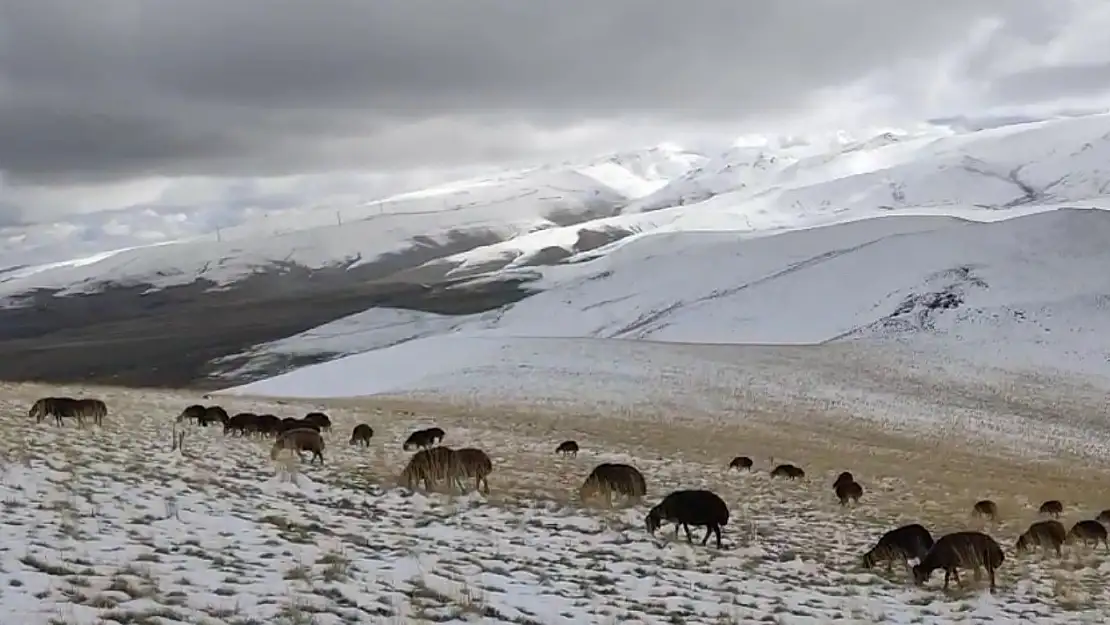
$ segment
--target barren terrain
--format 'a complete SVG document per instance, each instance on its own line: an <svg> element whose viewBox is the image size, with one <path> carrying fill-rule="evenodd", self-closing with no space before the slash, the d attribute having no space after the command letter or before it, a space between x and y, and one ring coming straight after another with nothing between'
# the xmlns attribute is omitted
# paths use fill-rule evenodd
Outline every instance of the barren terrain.
<svg viewBox="0 0 1110 625"><path fill-rule="evenodd" d="M1028 459L964 435L938 440L878 432L862 420L757 405L715 418L668 410L550 410L533 406L376 399L317 402L236 397L218 398L232 412L249 409L293 417L323 407L335 421L323 467L270 461L267 441L224 437L217 428L189 430L182 453L170 450L172 420L181 408L202 398L185 392L8 385L0 396L5 431L0 566L0 599L13 620L28 623L376 623L451 622L478 617L488 623L804 623L1101 622L1110 606L1110 552L1067 546L1063 558L1013 554L1012 544L1046 498L1063 499L1065 525L1110 507L1110 476L1084 461ZM943 594L939 572L925 588L913 588L904 569L862 571L858 557L883 531L918 520L935 534L984 526L1007 550L996 596L965 574L965 588ZM489 496L412 493L393 484L408 455L399 446L409 430L434 423L447 430L446 445L483 447L496 462ZM642 527L646 509L671 489L709 487L725 498L732 512L723 550L675 541L669 525L652 539ZM609 510L583 506L574 492L590 469L601 461L627 461L648 476L648 499L639 506ZM113 410L103 428L36 424L26 416L27 405L40 395L99 395ZM840 508L829 485L840 470L851 470L867 491L859 507ZM971 504L987 496L1001 505L1001 522L986 527L969 516ZM798 482L769 479L771 459L804 467L808 477ZM376 434L369 449L346 445L350 429L359 421L373 425ZM576 439L583 448L577 458L556 457L552 450L563 439ZM737 473L724 469L735 454L754 457L756 471Z"/></svg>

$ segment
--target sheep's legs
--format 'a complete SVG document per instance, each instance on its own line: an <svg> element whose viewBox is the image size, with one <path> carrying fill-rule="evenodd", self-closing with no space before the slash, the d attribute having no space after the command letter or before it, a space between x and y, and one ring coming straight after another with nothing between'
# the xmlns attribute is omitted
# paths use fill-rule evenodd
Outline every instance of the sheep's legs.
<svg viewBox="0 0 1110 625"><path fill-rule="evenodd" d="M688 540L688 542L692 544L692 533L691 533L688 525L684 523L682 525Z"/></svg>

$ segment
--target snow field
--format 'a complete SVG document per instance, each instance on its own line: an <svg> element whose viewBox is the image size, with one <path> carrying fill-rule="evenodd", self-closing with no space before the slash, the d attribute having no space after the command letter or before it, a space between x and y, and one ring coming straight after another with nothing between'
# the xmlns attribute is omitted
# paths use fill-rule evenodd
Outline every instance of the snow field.
<svg viewBox="0 0 1110 625"><path fill-rule="evenodd" d="M4 465L0 478L0 598L15 621L37 623L408 623L480 621L490 623L937 623L1098 622L1110 605L1106 583L1110 553L1069 546L1063 558L1013 555L1012 544L1045 498L1064 500L1066 525L1110 506L1110 480L1089 462L1029 460L955 437L944 443L882 432L853 422L757 405L731 419L704 419L695 412L628 410L618 414L503 405L393 400L276 401L245 397L219 398L229 412L248 410L295 417L322 407L333 419L324 466L269 461L269 441L223 437L218 429L189 429L182 452L170 452L171 420L198 397L180 392L7 386L0 402L6 436L0 444ZM987 496L1000 504L1001 522L986 528L1007 550L996 596L965 577L966 588L943 594L939 574L923 589L912 587L904 570L863 572L857 559L886 529L917 520L938 535L978 524L969 514L972 503ZM399 446L409 431L435 423L447 430L446 445L483 447L495 460L491 496L414 493L393 485L408 456ZM653 540L642 528L647 509L672 489L713 488L732 510L723 550L675 541L668 525ZM583 508L573 494L593 466L602 461L629 461L647 476L649 497L634 508ZM37 396L101 396L112 411L103 429L34 424L25 411ZM859 507L837 506L830 484L840 470L851 470L867 491ZM808 471L803 481L771 480L771 462L794 462ZM347 446L350 428L363 421L376 429L371 448ZM750 455L757 463L752 474L724 469L734 455ZM567 438L583 446L577 458L556 457L554 447Z"/></svg>

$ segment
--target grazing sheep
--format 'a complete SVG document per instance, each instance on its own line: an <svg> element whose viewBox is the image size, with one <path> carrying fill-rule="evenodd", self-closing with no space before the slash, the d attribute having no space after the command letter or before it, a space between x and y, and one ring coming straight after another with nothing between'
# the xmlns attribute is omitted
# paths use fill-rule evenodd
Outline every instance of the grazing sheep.
<svg viewBox="0 0 1110 625"><path fill-rule="evenodd" d="M246 412L239 413L229 418L224 425L224 436L237 432L240 436L244 436L249 433L257 431L259 416L253 413Z"/></svg>
<svg viewBox="0 0 1110 625"><path fill-rule="evenodd" d="M311 423L317 426L321 432L329 432L332 426L332 423L329 417L324 413L317 411L306 413L302 420L304 422Z"/></svg>
<svg viewBox="0 0 1110 625"><path fill-rule="evenodd" d="M1106 528L1100 523L1094 520L1083 520L1074 524L1067 534L1067 542L1081 541L1085 544L1092 544L1097 547L1098 542L1101 541L1110 551L1110 543L1108 541Z"/></svg>
<svg viewBox="0 0 1110 625"><path fill-rule="evenodd" d="M63 418L72 418L77 420L79 425L83 422L82 412L78 410L77 405L78 400L68 397L47 397L36 400L29 410L29 417L35 418L37 423L41 423L47 417L54 417L57 426L63 426Z"/></svg>
<svg viewBox="0 0 1110 625"><path fill-rule="evenodd" d="M1096 517L1096 520L1104 524L1110 524L1110 509L1101 511Z"/></svg>
<svg viewBox="0 0 1110 625"><path fill-rule="evenodd" d="M612 505L612 493L617 492L636 502L646 494L646 482L641 472L630 465L618 463L603 463L596 466L587 477L579 491L579 496L583 501L598 495L603 495L609 505Z"/></svg>
<svg viewBox="0 0 1110 625"><path fill-rule="evenodd" d="M190 420L196 421L203 418L206 410L205 406L198 404L192 404L194 405L187 406L179 415L176 419L177 423Z"/></svg>
<svg viewBox="0 0 1110 625"><path fill-rule="evenodd" d="M1063 505L1061 501L1057 500L1050 500L1044 502L1039 508L1038 513L1049 515L1058 518L1063 511Z"/></svg>
<svg viewBox="0 0 1110 625"><path fill-rule="evenodd" d="M1022 553L1038 546L1046 550L1050 548L1055 549L1057 556L1061 555L1061 545L1066 541L1066 534L1064 526L1058 521L1053 520L1032 523L1026 531L1020 535L1015 544L1016 553Z"/></svg>
<svg viewBox="0 0 1110 625"><path fill-rule="evenodd" d="M922 560L934 545L933 538L927 529L920 524L915 523L902 526L887 532L880 537L876 545L862 556L862 563L865 569L872 569L879 562L885 561L887 565L887 573L891 572L892 562L897 559L902 560L905 566L909 569L909 560L913 559Z"/></svg>
<svg viewBox="0 0 1110 625"><path fill-rule="evenodd" d="M354 427L349 444L351 445L360 444L368 447L374 434L372 427L366 424L359 424Z"/></svg>
<svg viewBox="0 0 1110 625"><path fill-rule="evenodd" d="M455 462L452 466L457 469L456 480L461 480L465 478L475 478L475 488L485 494L489 494L488 476L493 470L492 460L483 450L475 448L463 448L455 451Z"/></svg>
<svg viewBox="0 0 1110 625"><path fill-rule="evenodd" d="M302 451L312 451L311 463L318 459L322 465L324 462L323 451L325 444L323 438L317 430L308 428L286 430L279 435L272 446L270 456L272 460L276 460L281 450L286 449L294 451L303 462Z"/></svg>
<svg viewBox="0 0 1110 625"><path fill-rule="evenodd" d="M701 545L706 545L711 534L716 536L716 547L721 549L721 527L727 524L729 519L729 511L726 504L720 496L708 490L677 490L669 494L657 505L651 509L645 519L645 527L652 536L664 521L674 523L676 539L680 527L685 531L688 541L692 544L692 535L688 526L703 527L708 528Z"/></svg>
<svg viewBox="0 0 1110 625"><path fill-rule="evenodd" d="M579 446L576 441L568 440L559 444L554 453L576 457L579 450Z"/></svg>
<svg viewBox="0 0 1110 625"><path fill-rule="evenodd" d="M745 456L738 456L733 458L729 465L730 470L734 469L738 470L742 469L751 470L754 465L753 459Z"/></svg>
<svg viewBox="0 0 1110 625"><path fill-rule="evenodd" d="M983 533L974 531L961 531L942 536L929 551L919 564L912 569L916 585L923 585L936 569L945 569L944 590L948 589L950 579L955 578L957 585L961 583L957 572L957 568L970 568L974 570L976 579L980 579L980 567L985 567L989 575L991 592L995 593L996 587L995 571L1004 561L1003 552L999 544L991 537Z"/></svg>
<svg viewBox="0 0 1110 625"><path fill-rule="evenodd" d="M974 504L972 512L973 516L990 518L992 521L997 519L998 515L998 508L994 501L988 500L981 500Z"/></svg>
<svg viewBox="0 0 1110 625"><path fill-rule="evenodd" d="M864 493L861 485L854 481L847 482L842 482L835 486L835 492L841 506L846 506L850 500L857 504Z"/></svg>
<svg viewBox="0 0 1110 625"><path fill-rule="evenodd" d="M421 448L426 449L432 447L436 444L435 434L428 429L423 429L412 432L402 445L403 451L408 451Z"/></svg>
<svg viewBox="0 0 1110 625"><path fill-rule="evenodd" d="M458 458L454 450L444 446L438 446L419 450L412 456L399 478L399 482L412 490L418 482L423 482L425 490L432 490L433 484L441 482L455 483L459 470L457 466Z"/></svg>
<svg viewBox="0 0 1110 625"><path fill-rule="evenodd" d="M83 423L85 418L91 419L94 424L98 426L103 426L103 417L107 416L108 410L105 402L99 399L85 398L74 400L73 409L77 416L79 423Z"/></svg>
<svg viewBox="0 0 1110 625"><path fill-rule="evenodd" d="M196 418L196 423L202 427L207 427L208 425L217 423L224 425L228 422L229 418L227 411L219 405L213 405L205 408L204 413Z"/></svg>
<svg viewBox="0 0 1110 625"><path fill-rule="evenodd" d="M843 471L845 472L840 473L832 485L834 490L841 484L855 481L854 477L852 473L847 471Z"/></svg>
<svg viewBox="0 0 1110 625"><path fill-rule="evenodd" d="M792 480L806 477L803 469L791 464L781 464L774 468L771 473L771 477L785 477Z"/></svg>

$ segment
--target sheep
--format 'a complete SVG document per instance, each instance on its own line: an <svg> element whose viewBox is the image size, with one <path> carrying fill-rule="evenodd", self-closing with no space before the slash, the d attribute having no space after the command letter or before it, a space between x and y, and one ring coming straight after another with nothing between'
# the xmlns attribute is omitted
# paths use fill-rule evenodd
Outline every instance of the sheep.
<svg viewBox="0 0 1110 625"><path fill-rule="evenodd" d="M786 477L792 480L806 477L805 473L802 469L791 464L781 464L774 468L771 473L771 477Z"/></svg>
<svg viewBox="0 0 1110 625"><path fill-rule="evenodd" d="M359 424L354 427L349 443L350 445L361 444L368 447L374 434L372 427L366 424Z"/></svg>
<svg viewBox="0 0 1110 625"><path fill-rule="evenodd" d="M576 441L568 440L559 444L554 453L576 457L579 450L579 446Z"/></svg>
<svg viewBox="0 0 1110 625"><path fill-rule="evenodd" d="M206 410L205 406L198 404L188 405L176 418L177 423L190 420L196 421L204 416Z"/></svg>
<svg viewBox="0 0 1110 625"><path fill-rule="evenodd" d="M633 501L637 501L646 495L646 482L641 472L630 465L618 463L603 463L596 466L587 477L579 491L579 496L583 501L597 495L604 495L608 504L611 505L613 491L622 494Z"/></svg>
<svg viewBox="0 0 1110 625"><path fill-rule="evenodd" d="M914 559L921 560L934 545L933 537L925 527L920 524L914 523L896 528L885 533L881 536L874 547L862 556L862 566L867 569L873 569L878 562L885 561L887 565L887 573L891 572L892 562L896 559L901 559L906 567L909 568L909 560Z"/></svg>
<svg viewBox="0 0 1110 625"><path fill-rule="evenodd" d="M998 508L996 503L990 500L981 500L974 504L972 512L973 516L982 517L986 517L993 521L998 518Z"/></svg>
<svg viewBox="0 0 1110 625"><path fill-rule="evenodd" d="M834 490L841 506L846 506L849 500L858 503L863 494L863 490L861 485L854 481L842 482L836 485Z"/></svg>
<svg viewBox="0 0 1110 625"><path fill-rule="evenodd" d="M917 566L912 568L916 585L923 585L936 569L945 569L944 589L948 590L950 578L960 584L957 568L970 568L974 569L976 580L980 579L980 567L986 567L989 576L991 594L996 591L995 571L1000 567L1004 560L1004 554L999 544L991 537L978 531L960 531L941 536Z"/></svg>
<svg viewBox="0 0 1110 625"><path fill-rule="evenodd" d="M832 485L834 490L841 484L855 481L854 477L852 473L847 471L843 471L845 472L840 473Z"/></svg>
<svg viewBox="0 0 1110 625"><path fill-rule="evenodd" d="M296 429L311 429L320 432L321 430L317 424L300 419L294 418L283 418L279 423L276 430L277 434Z"/></svg>
<svg viewBox="0 0 1110 625"><path fill-rule="evenodd" d="M76 399L68 397L48 397L35 400L28 412L29 418L35 418L37 423L41 423L47 417L54 417L57 425L62 427L64 418L72 418L77 419L80 425L83 419L81 414L76 408Z"/></svg>
<svg viewBox="0 0 1110 625"><path fill-rule="evenodd" d="M325 413L317 411L306 413L302 420L304 422L311 423L317 426L321 432L326 432L330 431L332 424L331 420Z"/></svg>
<svg viewBox="0 0 1110 625"><path fill-rule="evenodd" d="M652 536L664 521L674 523L676 539L680 526L685 532L689 543L693 543L689 526L699 527L703 526L708 528L701 545L706 545L710 535L715 535L717 549L721 548L721 527L728 524L729 512L727 505L719 495L707 490L682 490L671 492L658 504L651 509L645 519L645 527Z"/></svg>
<svg viewBox="0 0 1110 625"><path fill-rule="evenodd" d="M276 415L265 413L257 416L257 427L256 431L259 435L266 436L278 434L280 429L281 421Z"/></svg>
<svg viewBox="0 0 1110 625"><path fill-rule="evenodd" d="M282 449L289 449L293 451L303 460L302 451L312 451L311 463L318 459L322 465L324 462L323 451L325 444L323 439L318 431L310 428L300 428L284 431L279 435L272 446L270 456L272 460L276 460Z"/></svg>
<svg viewBox="0 0 1110 625"><path fill-rule="evenodd" d="M108 410L106 404L103 400L90 398L82 398L74 401L73 408L79 422L82 423L86 417L91 419L96 426L103 426L103 418L107 416Z"/></svg>
<svg viewBox="0 0 1110 625"><path fill-rule="evenodd" d="M430 439L433 445L441 443L445 436L444 430L438 427L434 426L425 430Z"/></svg>
<svg viewBox="0 0 1110 625"><path fill-rule="evenodd" d="M450 466L458 471L454 479L472 478L476 479L475 488L485 494L489 493L488 475L492 472L493 466L490 457L483 450L475 448L463 448L454 451L455 461Z"/></svg>
<svg viewBox="0 0 1110 625"><path fill-rule="evenodd" d="M259 416L253 413L246 412L242 413L238 413L228 419L224 426L224 436L228 435L237 431L240 436L244 436L248 433L257 431Z"/></svg>
<svg viewBox="0 0 1110 625"><path fill-rule="evenodd" d="M438 446L419 450L412 456L399 478L399 482L411 489L415 487L416 483L422 481L426 490L431 490L434 483L445 481L453 483L460 471L457 466L458 458L453 449L443 446Z"/></svg>
<svg viewBox="0 0 1110 625"><path fill-rule="evenodd" d="M205 408L204 413L196 418L197 424L203 427L207 427L208 425L218 423L226 425L229 419L228 414L225 409L217 405L213 405Z"/></svg>
<svg viewBox="0 0 1110 625"><path fill-rule="evenodd" d="M403 451L408 451L414 449L421 448L428 449L436 444L435 433L428 429L422 429L412 432L402 445Z"/></svg>
<svg viewBox="0 0 1110 625"><path fill-rule="evenodd" d="M1110 524L1110 509L1101 511L1096 517L1096 520L1104 524Z"/></svg>
<svg viewBox="0 0 1110 625"><path fill-rule="evenodd" d="M1105 527L1097 521L1093 520L1083 520L1074 524L1067 534L1067 542L1072 542L1081 541L1085 544L1092 544L1097 547L1098 542L1102 541L1110 551L1110 542L1108 542L1107 531Z"/></svg>
<svg viewBox="0 0 1110 625"><path fill-rule="evenodd" d="M1015 552L1022 553L1036 546L1046 549L1051 548L1055 550L1057 555L1061 555L1061 545L1066 541L1066 534L1064 526L1058 521L1053 520L1032 523L1027 530L1019 536L1015 544Z"/></svg>
<svg viewBox="0 0 1110 625"><path fill-rule="evenodd" d="M734 469L738 470L742 469L751 470L754 465L754 463L751 458L744 456L738 456L733 458L729 465L730 470Z"/></svg>
<svg viewBox="0 0 1110 625"><path fill-rule="evenodd" d="M1063 511L1063 505L1061 501L1057 500L1051 500L1043 502L1038 510L1039 514L1043 514L1052 516L1058 518Z"/></svg>

